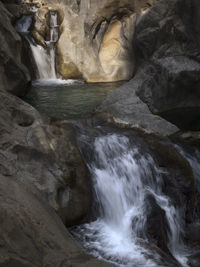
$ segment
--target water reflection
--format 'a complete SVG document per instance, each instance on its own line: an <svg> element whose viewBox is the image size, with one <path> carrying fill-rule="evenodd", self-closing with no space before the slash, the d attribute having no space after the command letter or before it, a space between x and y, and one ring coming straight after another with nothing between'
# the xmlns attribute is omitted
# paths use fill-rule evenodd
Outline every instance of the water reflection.
<svg viewBox="0 0 200 267"><path fill-rule="evenodd" d="M65 82L39 82L33 83L32 87L30 91L24 100L31 104L33 106L40 112L52 118L59 119L75 119L82 118L87 116L104 100L108 93L112 92L113 90L122 85L122 82L112 83L102 83L88 84L78 81L72 82L71 79L69 83Z"/></svg>

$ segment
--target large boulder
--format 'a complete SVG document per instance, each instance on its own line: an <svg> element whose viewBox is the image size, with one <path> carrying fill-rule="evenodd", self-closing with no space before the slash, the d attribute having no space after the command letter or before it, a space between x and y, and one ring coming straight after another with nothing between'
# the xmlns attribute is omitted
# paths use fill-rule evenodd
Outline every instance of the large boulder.
<svg viewBox="0 0 200 267"><path fill-rule="evenodd" d="M22 52L21 45L21 38L16 32L14 28L11 23L12 16L7 10L0 1L0 44L1 42L0 51L0 90L6 90L16 95L22 96L26 93L27 89L27 85L30 80L30 76L28 71L26 67L22 64L21 57Z"/></svg>
<svg viewBox="0 0 200 267"><path fill-rule="evenodd" d="M198 38L198 32L195 26L198 21L198 14L199 6L197 1L173 0L166 1L160 0L154 4L152 8L143 13L137 21L135 32L134 43L137 66L137 71L132 80L108 96L100 108L99 111L109 117L128 125L145 129L145 130L166 135L174 133L178 130L173 124L184 130L200 130L199 120L200 116L200 57L199 59L200 48ZM165 119L172 123L166 123ZM157 116L162 116L162 119Z"/></svg>
<svg viewBox="0 0 200 267"><path fill-rule="evenodd" d="M26 186L15 179L15 175L4 175L0 174L0 229L0 267L45 267L50 266L54 267L83 266L111 266L108 264L97 260L85 254L85 253L68 232L55 212L41 197L35 195L29 186Z"/></svg>
<svg viewBox="0 0 200 267"><path fill-rule="evenodd" d="M161 135L166 136L176 133L179 129L174 125L159 116L152 114L148 107L136 94L137 88L142 86L145 81L145 77L142 71L139 71L134 78L110 94L98 109L96 114L105 120L112 122L122 127L138 128L148 133L153 133Z"/></svg>
<svg viewBox="0 0 200 267"><path fill-rule="evenodd" d="M138 55L137 60L139 63L139 68L143 70L144 76L144 82L142 86L138 87L136 93L148 106L153 113L160 115L174 123L180 128L186 130L196 130L200 129L199 119L200 115L200 60L199 32L198 28L199 20L198 14L199 10L199 5L198 1L173 0L167 1L160 0L145 16L143 16L136 27L136 31L135 38Z"/></svg>
<svg viewBox="0 0 200 267"><path fill-rule="evenodd" d="M42 196L48 204L58 212L67 226L81 222L86 217L89 215L91 204L91 197L89 179L88 173L73 139L74 134L72 129L66 124L65 129L55 125L46 125L42 120L38 112L33 108L21 100L13 96L6 93L0 92L0 98L4 100L0 104L1 113L0 124L0 129L1 137L0 144L1 156L0 163L2 174L9 176L14 176L16 181L19 181L29 187L29 189Z"/></svg>

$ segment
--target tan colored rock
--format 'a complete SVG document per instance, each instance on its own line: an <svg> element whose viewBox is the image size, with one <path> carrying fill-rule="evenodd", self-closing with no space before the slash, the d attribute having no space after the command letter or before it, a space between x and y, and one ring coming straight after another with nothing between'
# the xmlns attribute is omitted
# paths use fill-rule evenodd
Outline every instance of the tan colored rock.
<svg viewBox="0 0 200 267"><path fill-rule="evenodd" d="M130 79L133 73L134 69L133 60L134 62L132 47L134 32L134 26L136 19L136 15L132 14L130 17L126 17L121 21L116 19L110 23L107 31L104 36L104 37L99 54L100 61L103 69L105 73L109 76L111 80L119 80Z"/></svg>
<svg viewBox="0 0 200 267"><path fill-rule="evenodd" d="M42 39L48 40L48 10L54 9L58 11L60 28L60 37L57 44L57 56L56 67L58 75L63 78L83 78L88 82L107 82L123 80L128 80L133 76L134 69L133 41L136 18L136 14L143 8L148 9L153 4L154 0L143 0L142 2L137 0L129 1L131 0L104 0L100 1L94 0L74 1L76 0L60 1L46 0L46 4L41 7L35 17L36 22L33 33L37 41L44 46ZM37 36L36 32L40 33Z"/></svg>

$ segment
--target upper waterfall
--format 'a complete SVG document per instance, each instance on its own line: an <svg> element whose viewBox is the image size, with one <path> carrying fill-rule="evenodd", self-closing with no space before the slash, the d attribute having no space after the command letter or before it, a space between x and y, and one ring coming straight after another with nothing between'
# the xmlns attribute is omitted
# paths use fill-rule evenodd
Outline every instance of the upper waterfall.
<svg viewBox="0 0 200 267"><path fill-rule="evenodd" d="M59 28L58 21L58 15L56 11L50 11L50 42L54 42L54 43L58 41L58 26Z"/></svg>
<svg viewBox="0 0 200 267"><path fill-rule="evenodd" d="M23 15L17 22L15 26L16 30L20 33L23 34L28 41L30 45L31 50L37 67L38 77L38 79L42 80L57 79L56 70L55 45L58 40L59 36L58 29L58 19L57 12L55 11L50 11L49 13L50 17L49 21L50 33L50 39L49 41L45 41L47 47L45 48L42 46L36 43L34 39L30 34L30 28L32 24L33 15Z"/></svg>

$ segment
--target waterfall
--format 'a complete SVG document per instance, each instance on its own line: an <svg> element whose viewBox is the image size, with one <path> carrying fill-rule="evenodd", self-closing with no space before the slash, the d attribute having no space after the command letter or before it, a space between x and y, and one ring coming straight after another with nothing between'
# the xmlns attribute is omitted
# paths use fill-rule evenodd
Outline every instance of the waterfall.
<svg viewBox="0 0 200 267"><path fill-rule="evenodd" d="M54 66L52 70L52 60L48 53L46 49L39 45L34 42L29 41L30 47L36 64L39 76L38 78L42 80L51 79L56 79L56 77L54 68ZM50 51L51 53L51 50Z"/></svg>
<svg viewBox="0 0 200 267"><path fill-rule="evenodd" d="M152 267L159 266L187 266L187 253L182 240L182 231L181 210L175 207L169 197L163 194L162 189L162 176L166 174L156 163L150 154L141 154L136 146L134 147L130 142L128 137L113 134L100 137L96 137L93 143L84 141L84 146L89 144L93 151L92 156L90 150L89 160L85 156L92 177L94 189L98 206L98 217L96 221L73 228L72 231L73 235L79 239L87 250L93 255L99 258L103 258L118 266ZM153 198L158 206L164 211L168 227L168 249L177 261L177 265L159 264L160 256L154 251L153 253L149 248L150 245L144 245L148 242L146 234L148 207L148 199L149 195Z"/></svg>
<svg viewBox="0 0 200 267"><path fill-rule="evenodd" d="M50 31L50 41L46 41L47 49L46 49L42 46L36 43L33 38L30 34L30 29L32 22L32 15L23 15L17 22L15 26L16 30L23 35L24 35L28 42L29 42L32 53L37 67L39 77L37 77L41 80L57 79L56 73L55 62L55 45L58 40L58 21L57 12L55 11L50 11L49 13L50 17L49 21Z"/></svg>
<svg viewBox="0 0 200 267"><path fill-rule="evenodd" d="M58 23L58 19L57 12L55 11L50 11L50 42L52 42L56 43L58 40L58 27L59 27Z"/></svg>
<svg viewBox="0 0 200 267"><path fill-rule="evenodd" d="M59 37L58 32L58 19L57 12L55 11L50 11L50 41L48 42L46 42L48 47L49 47L50 53L50 59L51 73L51 77L54 79L56 79L56 75L55 60L55 45L58 40Z"/></svg>

